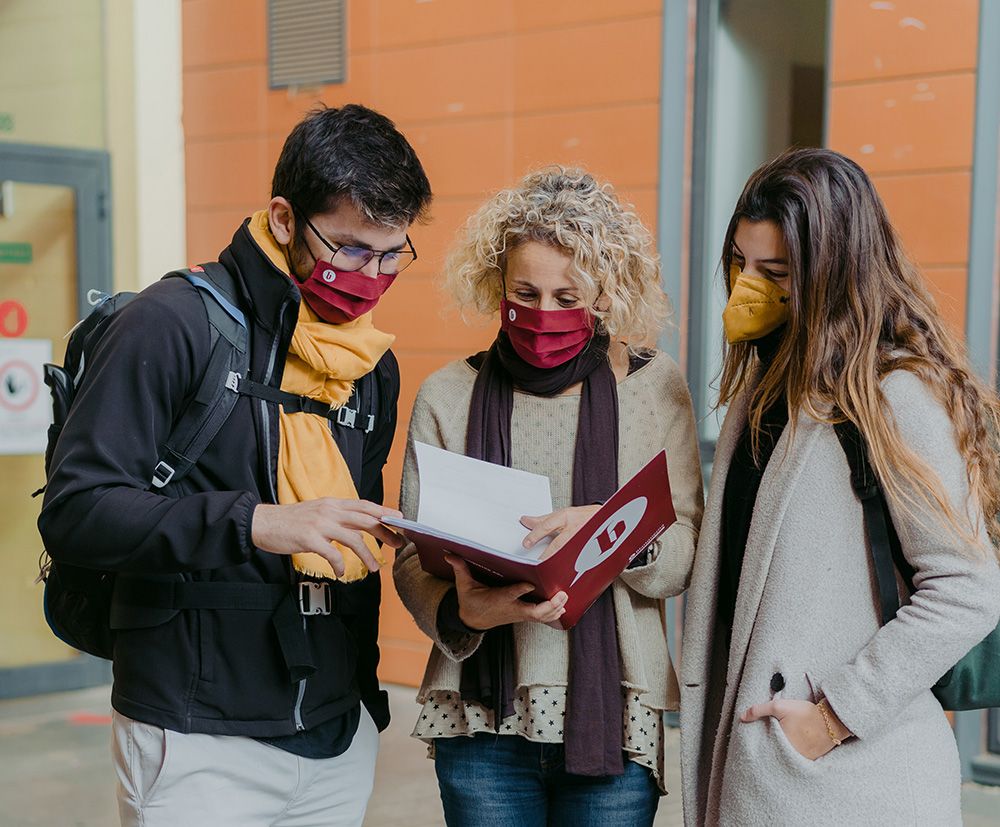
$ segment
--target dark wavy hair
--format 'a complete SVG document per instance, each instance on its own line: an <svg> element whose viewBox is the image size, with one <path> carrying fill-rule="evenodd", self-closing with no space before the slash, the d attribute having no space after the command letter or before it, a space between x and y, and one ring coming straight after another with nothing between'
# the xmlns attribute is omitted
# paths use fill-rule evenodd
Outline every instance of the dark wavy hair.
<svg viewBox="0 0 1000 827"><path fill-rule="evenodd" d="M919 459L902 440L884 398L880 380L893 371L906 370L918 376L944 405L954 425L958 448L966 460L970 489L993 537L999 536L997 515L1000 511L1000 453L996 447L1000 421L1000 399L971 369L962 343L943 321L920 272L907 257L872 182L860 166L843 155L826 149L790 149L758 169L747 182L728 225L722 253L723 273L729 273L738 222L774 221L782 234L788 255L791 299L788 326L775 360L750 392L750 426L759 440L762 414L785 394L793 428L798 411L820 421L851 420L866 438L873 464L890 500L910 516L932 513L971 540L976 529L948 503L936 471ZM751 342L728 346L723 362L719 405L725 404L750 386L759 369Z"/></svg>
<svg viewBox="0 0 1000 827"><path fill-rule="evenodd" d="M391 120L377 112L357 103L337 108L320 108L312 111L294 128L285 141L273 175L271 196L287 198L297 213L307 218L334 209L343 200L347 200L374 224L393 228L408 226L425 215L432 199L431 187L416 153Z"/></svg>

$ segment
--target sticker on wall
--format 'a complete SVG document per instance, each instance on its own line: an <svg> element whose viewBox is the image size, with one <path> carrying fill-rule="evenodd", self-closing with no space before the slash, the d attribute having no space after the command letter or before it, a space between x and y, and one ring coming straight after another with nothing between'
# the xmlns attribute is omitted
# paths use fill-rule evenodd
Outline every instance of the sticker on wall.
<svg viewBox="0 0 1000 827"><path fill-rule="evenodd" d="M43 365L52 360L52 341L37 339L0 339L0 455L24 455L44 453L47 440L47 430L52 421L50 400L43 378Z"/></svg>
<svg viewBox="0 0 1000 827"><path fill-rule="evenodd" d="M30 264L33 260L33 249L31 243L17 242L0 242L0 263L9 264Z"/></svg>
<svg viewBox="0 0 1000 827"><path fill-rule="evenodd" d="M28 314L26 308L19 302L12 300L1 300L0 305L0 337L7 338L16 338L22 336L27 329L28 321Z"/></svg>

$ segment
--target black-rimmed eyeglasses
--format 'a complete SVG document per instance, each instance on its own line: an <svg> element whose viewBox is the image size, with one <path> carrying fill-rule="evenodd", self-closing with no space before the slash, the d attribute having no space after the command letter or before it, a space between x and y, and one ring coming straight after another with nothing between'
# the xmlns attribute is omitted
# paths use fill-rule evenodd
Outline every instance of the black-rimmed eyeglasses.
<svg viewBox="0 0 1000 827"><path fill-rule="evenodd" d="M384 275L398 275L417 259L417 253L408 235L406 237L407 248L399 250L383 251L348 245L336 245L328 241L315 227L307 217L306 223L317 237L333 254L330 263L334 269L349 272L361 271L373 258L378 257L378 273Z"/></svg>

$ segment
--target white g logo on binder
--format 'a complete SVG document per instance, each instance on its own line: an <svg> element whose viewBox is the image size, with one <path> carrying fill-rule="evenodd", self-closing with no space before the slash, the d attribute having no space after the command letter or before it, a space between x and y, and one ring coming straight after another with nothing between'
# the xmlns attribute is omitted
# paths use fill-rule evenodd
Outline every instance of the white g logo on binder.
<svg viewBox="0 0 1000 827"><path fill-rule="evenodd" d="M575 564L576 576L571 585L575 584L583 574L601 564L615 553L640 523L647 509L648 501L645 496L640 496L623 505L601 524L586 543L577 558Z"/></svg>

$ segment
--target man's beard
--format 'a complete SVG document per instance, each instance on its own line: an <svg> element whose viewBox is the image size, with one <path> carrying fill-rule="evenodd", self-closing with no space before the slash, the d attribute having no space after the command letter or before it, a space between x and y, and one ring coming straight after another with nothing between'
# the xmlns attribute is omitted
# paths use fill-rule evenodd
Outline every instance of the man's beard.
<svg viewBox="0 0 1000 827"><path fill-rule="evenodd" d="M286 255L291 275L300 283L305 281L310 275L315 266L315 261L301 235L297 232L286 249Z"/></svg>

